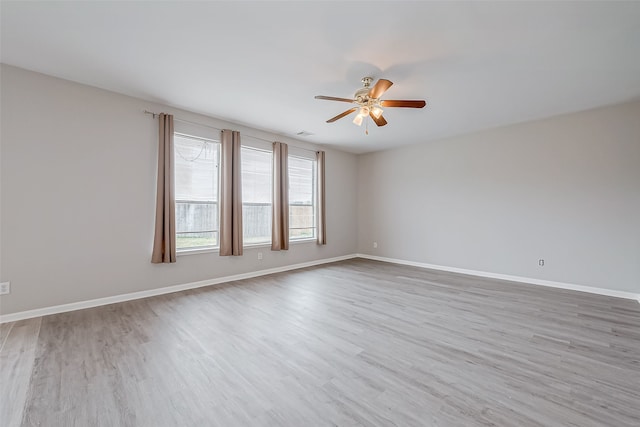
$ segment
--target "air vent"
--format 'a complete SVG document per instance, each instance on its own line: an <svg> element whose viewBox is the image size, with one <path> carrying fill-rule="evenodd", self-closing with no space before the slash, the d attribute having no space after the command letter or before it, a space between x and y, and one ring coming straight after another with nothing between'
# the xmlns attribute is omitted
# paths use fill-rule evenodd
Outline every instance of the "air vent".
<svg viewBox="0 0 640 427"><path fill-rule="evenodd" d="M313 133L305 131L301 131L295 134L298 136L302 136L305 137L314 135Z"/></svg>

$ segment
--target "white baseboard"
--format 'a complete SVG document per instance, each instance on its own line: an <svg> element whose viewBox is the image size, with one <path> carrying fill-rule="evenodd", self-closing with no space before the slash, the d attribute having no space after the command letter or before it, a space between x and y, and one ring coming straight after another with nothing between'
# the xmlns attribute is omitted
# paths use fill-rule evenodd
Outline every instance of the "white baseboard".
<svg viewBox="0 0 640 427"><path fill-rule="evenodd" d="M521 283L551 287L621 298L636 300L640 303L640 294L559 282L473 270L465 269L377 256L365 254L351 254L343 256L323 259L229 276L177 285L78 302L13 313L5 315L0 315L0 324L32 318L111 304L182 291L277 273L355 258L360 258L430 269L504 280Z"/></svg>
<svg viewBox="0 0 640 427"><path fill-rule="evenodd" d="M298 269L334 262L355 258L355 254L317 260L296 264L227 276L218 278L183 284L118 295L78 302L13 313L5 315L0 315L0 324L37 317L89 308L144 298L177 292L185 290L209 286L266 275Z"/></svg>
<svg viewBox="0 0 640 427"><path fill-rule="evenodd" d="M607 289L552 281L495 273L452 267L431 264L404 260L377 256L365 254L355 254L360 258L412 266L423 268L452 272L482 277L498 279L528 284L558 288L620 298L636 300L640 303L640 294L635 294L630 292Z"/></svg>

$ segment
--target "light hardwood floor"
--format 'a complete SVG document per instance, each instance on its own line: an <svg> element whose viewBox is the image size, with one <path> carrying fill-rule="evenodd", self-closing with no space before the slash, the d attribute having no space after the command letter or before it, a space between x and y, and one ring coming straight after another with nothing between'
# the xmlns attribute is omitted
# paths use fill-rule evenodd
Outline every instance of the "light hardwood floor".
<svg viewBox="0 0 640 427"><path fill-rule="evenodd" d="M224 285L1 325L1 422L3 426L336 426L640 426L640 305L633 301L356 259L328 265L235 282Z"/></svg>

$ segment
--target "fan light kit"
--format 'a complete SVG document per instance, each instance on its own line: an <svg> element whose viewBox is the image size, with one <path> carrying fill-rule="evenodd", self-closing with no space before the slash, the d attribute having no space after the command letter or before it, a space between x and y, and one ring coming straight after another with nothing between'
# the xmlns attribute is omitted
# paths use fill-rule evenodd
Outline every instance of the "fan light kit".
<svg viewBox="0 0 640 427"><path fill-rule="evenodd" d="M382 107L424 108L427 103L423 100L381 100L380 97L390 88L393 83L385 79L379 79L373 87L371 87L373 77L365 77L362 79L363 87L355 92L353 99L324 96L315 96L315 99L320 99L352 103L357 104L357 107L352 108L328 120L327 123L332 123L356 111L359 111L353 121L354 124L361 126L364 120L369 116L375 122L377 126L385 126L387 122L382 115L384 111Z"/></svg>

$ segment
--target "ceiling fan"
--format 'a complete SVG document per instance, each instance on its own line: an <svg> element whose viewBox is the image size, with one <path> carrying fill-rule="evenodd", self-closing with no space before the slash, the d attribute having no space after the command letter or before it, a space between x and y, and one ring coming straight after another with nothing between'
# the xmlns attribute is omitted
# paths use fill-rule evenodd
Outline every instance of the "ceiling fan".
<svg viewBox="0 0 640 427"><path fill-rule="evenodd" d="M319 99L337 101L357 104L358 105L328 120L327 123L332 123L358 110L358 113L353 121L354 124L361 126L364 119L368 116L375 122L377 126L383 126L388 123L382 115L384 107L423 108L427 103L423 100L381 100L380 97L394 84L390 81L385 79L379 79L373 87L371 87L373 77L366 77L362 78L363 87L356 91L353 99L315 95L315 99Z"/></svg>

